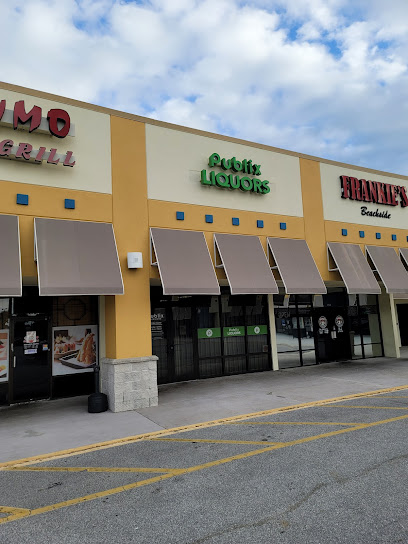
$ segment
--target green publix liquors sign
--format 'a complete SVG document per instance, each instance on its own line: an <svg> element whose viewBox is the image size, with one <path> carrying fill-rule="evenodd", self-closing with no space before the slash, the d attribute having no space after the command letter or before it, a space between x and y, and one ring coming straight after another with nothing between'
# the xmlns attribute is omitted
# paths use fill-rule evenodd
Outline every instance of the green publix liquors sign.
<svg viewBox="0 0 408 544"><path fill-rule="evenodd" d="M269 181L260 179L261 173L261 165L255 164L250 160L244 159L240 161L233 157L229 159L221 158L219 154L213 153L209 158L208 164L210 168L218 167L226 172L217 172L213 170L201 170L201 184L205 186L214 186L222 188L227 188L232 190L239 189L244 192L250 192L260 194L267 194L270 192Z"/></svg>

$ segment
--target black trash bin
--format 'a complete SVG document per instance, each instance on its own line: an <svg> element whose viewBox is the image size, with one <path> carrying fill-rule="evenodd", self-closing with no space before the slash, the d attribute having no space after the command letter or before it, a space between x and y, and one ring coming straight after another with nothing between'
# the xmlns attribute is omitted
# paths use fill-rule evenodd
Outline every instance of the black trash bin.
<svg viewBox="0 0 408 544"><path fill-rule="evenodd" d="M108 410L108 398L106 394L98 392L91 394L88 398L88 413L100 413Z"/></svg>
<svg viewBox="0 0 408 544"><path fill-rule="evenodd" d="M100 368L98 364L94 369L95 385L95 392L91 394L88 398L88 413L100 413L108 410L108 398L106 394L100 392L100 380L99 382Z"/></svg>

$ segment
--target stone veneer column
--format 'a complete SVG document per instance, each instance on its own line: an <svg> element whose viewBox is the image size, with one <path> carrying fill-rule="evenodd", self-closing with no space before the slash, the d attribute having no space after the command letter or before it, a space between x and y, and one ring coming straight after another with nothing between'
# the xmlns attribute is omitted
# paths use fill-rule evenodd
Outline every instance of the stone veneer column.
<svg viewBox="0 0 408 544"><path fill-rule="evenodd" d="M384 349L384 355L387 357L396 358L400 358L400 353L398 331L398 325L397 314L394 299L394 295L386 293L383 288L381 293L378 298L381 324L383 337Z"/></svg>
<svg viewBox="0 0 408 544"><path fill-rule="evenodd" d="M152 356L121 359L113 359L105 358L101 360L101 388L102 392L108 395L109 407L111 411L116 412L145 408L158 405L157 366L158 357L153 355Z"/></svg>

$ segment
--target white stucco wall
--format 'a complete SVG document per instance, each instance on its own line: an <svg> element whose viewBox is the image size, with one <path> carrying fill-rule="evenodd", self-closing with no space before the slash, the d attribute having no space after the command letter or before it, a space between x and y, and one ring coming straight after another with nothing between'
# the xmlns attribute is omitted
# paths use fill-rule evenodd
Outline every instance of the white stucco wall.
<svg viewBox="0 0 408 544"><path fill-rule="evenodd" d="M46 117L49 109L58 108L66 110L70 114L71 123L75 125L75 137L58 138L49 134L42 134L37 131L30 133L25 129L14 130L12 127L0 126L0 141L7 139L13 140L15 145L24 142L31 144L35 150L42 146L48 151L52 148L56 148L59 154L64 154L68 151L73 151L76 162L74 167L65 167L60 164L56 165L48 164L34 164L23 159L13 160L0 157L0 180L104 193L112 194L111 157L110 128L110 116L108 115L31 96L0 89L0 100L6 99L6 109L13 110L15 102L25 100L26 113L35 105L42 108L42 117Z"/></svg>
<svg viewBox="0 0 408 544"><path fill-rule="evenodd" d="M302 217L303 213L299 159L296 157L255 148L218 139L160 127L146 124L148 199L194 204L217 207ZM270 193L264 195L210 186L203 186L200 181L200 173L203 169L221 172L220 168L208 166L208 158L213 153L217 153L222 157L229 159L235 156L239 161L246 159L261 165L261 176L250 176L269 181Z"/></svg>
<svg viewBox="0 0 408 544"><path fill-rule="evenodd" d="M403 179L356 170L345 166L338 166L322 163L320 165L322 192L324 215L325 220L336 221L383 227L407 228L408 222L408 207L394 206L356 201L341 198L341 191L340 176L345 175L350 177L404 186L408 183ZM366 216L361 214L361 206L366 206L367 210L383 212L387 211L391 215L390 219Z"/></svg>

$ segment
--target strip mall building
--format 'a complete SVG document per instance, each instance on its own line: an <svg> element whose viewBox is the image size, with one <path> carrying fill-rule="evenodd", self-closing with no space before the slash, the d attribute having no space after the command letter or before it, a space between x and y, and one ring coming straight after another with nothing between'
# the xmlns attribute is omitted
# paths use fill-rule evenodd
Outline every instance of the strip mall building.
<svg viewBox="0 0 408 544"><path fill-rule="evenodd" d="M0 404L92 393L95 365L100 362L102 390L108 394L111 409L119 412L158 404L158 384L185 380L381 356L400 357L402 346L408 345L408 223L407 177L339 163L160 122L2 83L0 87L0 251Z"/></svg>

